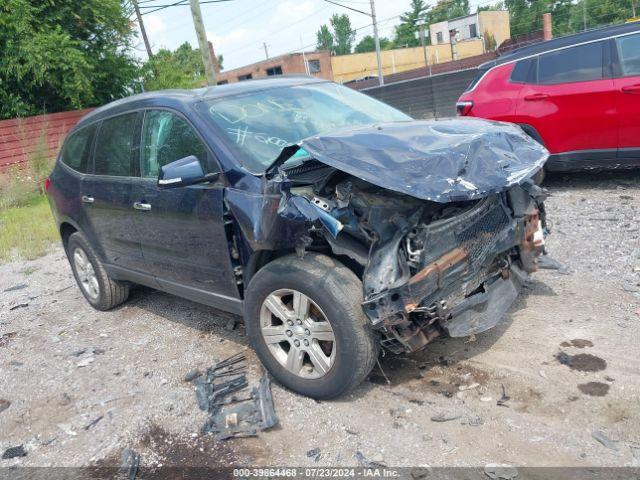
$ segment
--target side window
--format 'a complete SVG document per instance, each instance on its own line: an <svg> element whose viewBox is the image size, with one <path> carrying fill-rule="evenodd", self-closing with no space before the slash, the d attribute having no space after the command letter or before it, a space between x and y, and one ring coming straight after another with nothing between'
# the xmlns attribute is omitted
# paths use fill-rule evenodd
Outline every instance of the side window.
<svg viewBox="0 0 640 480"><path fill-rule="evenodd" d="M172 162L191 155L196 156L204 166L207 160L207 151L204 145L194 131L180 116L168 111L146 111L143 127L143 145L141 175L146 178L157 178L160 167Z"/></svg>
<svg viewBox="0 0 640 480"><path fill-rule="evenodd" d="M623 76L627 76L640 75L640 34L635 34L617 38L616 42Z"/></svg>
<svg viewBox="0 0 640 480"><path fill-rule="evenodd" d="M91 146L96 127L92 125L75 132L67 137L60 155L60 159L64 164L81 173L86 173L88 162L90 155Z"/></svg>
<svg viewBox="0 0 640 480"><path fill-rule="evenodd" d="M528 59L524 59L517 62L516 63L510 77L511 82L518 83L531 83L535 82L535 72L536 58L530 58Z"/></svg>
<svg viewBox="0 0 640 480"><path fill-rule="evenodd" d="M134 144L134 132L138 113L130 113L111 118L103 121L99 130L96 144L94 161L95 163L94 174L99 175L122 176L132 176L134 171L133 164L133 160L136 156L133 150Z"/></svg>
<svg viewBox="0 0 640 480"><path fill-rule="evenodd" d="M538 82L544 84L551 84L586 81L593 80L598 80L603 78L603 50L604 42L595 42L541 55L539 58L538 73Z"/></svg>

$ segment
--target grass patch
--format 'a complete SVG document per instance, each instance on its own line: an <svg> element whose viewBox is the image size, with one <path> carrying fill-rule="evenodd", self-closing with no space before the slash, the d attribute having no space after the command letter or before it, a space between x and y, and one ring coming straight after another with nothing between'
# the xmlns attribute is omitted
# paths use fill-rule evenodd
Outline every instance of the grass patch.
<svg viewBox="0 0 640 480"><path fill-rule="evenodd" d="M7 206L0 208L0 263L12 259L33 259L45 254L51 243L58 241L59 237L50 209L48 202L44 195L33 196L27 203L16 206Z"/></svg>

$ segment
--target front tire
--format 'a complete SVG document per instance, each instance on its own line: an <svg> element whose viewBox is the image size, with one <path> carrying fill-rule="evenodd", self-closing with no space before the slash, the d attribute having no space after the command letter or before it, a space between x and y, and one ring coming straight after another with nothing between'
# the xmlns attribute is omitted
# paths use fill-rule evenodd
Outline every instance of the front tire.
<svg viewBox="0 0 640 480"><path fill-rule="evenodd" d="M343 395L362 382L375 365L379 350L379 343L362 309L362 284L353 272L332 258L314 253L306 253L303 259L295 255L286 256L269 263L254 276L248 287L245 302L245 322L249 340L263 364L280 383L291 390L316 399L328 399Z"/></svg>
<svg viewBox="0 0 640 480"><path fill-rule="evenodd" d="M88 302L96 309L102 311L109 310L125 302L129 295L129 284L111 279L108 275L96 253L84 236L80 232L75 232L69 238L66 245L66 252L75 278L82 293Z"/></svg>

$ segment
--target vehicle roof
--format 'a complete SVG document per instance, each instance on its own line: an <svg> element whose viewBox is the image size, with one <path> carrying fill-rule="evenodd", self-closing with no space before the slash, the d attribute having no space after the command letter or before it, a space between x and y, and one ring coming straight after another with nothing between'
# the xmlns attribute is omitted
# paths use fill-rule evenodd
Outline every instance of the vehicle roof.
<svg viewBox="0 0 640 480"><path fill-rule="evenodd" d="M219 98L279 87L286 87L327 82L326 80L304 75L279 75L279 76L262 78L190 90L184 89L161 90L141 93L117 100L95 109L84 117L78 124L78 128L95 121L126 110L135 103L142 101L153 101L155 106L160 106L166 102L167 106L178 104L189 105L205 99Z"/></svg>
<svg viewBox="0 0 640 480"><path fill-rule="evenodd" d="M594 29L545 41L517 49L492 61L480 65L479 69L484 70L499 65L530 56L539 54L565 47L587 42L599 40L618 35L640 31L640 20L628 23Z"/></svg>

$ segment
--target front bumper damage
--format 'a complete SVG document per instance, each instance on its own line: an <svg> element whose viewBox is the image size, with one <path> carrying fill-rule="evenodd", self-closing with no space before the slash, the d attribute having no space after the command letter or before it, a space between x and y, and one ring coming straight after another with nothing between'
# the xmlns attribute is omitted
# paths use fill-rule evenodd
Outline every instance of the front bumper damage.
<svg viewBox="0 0 640 480"><path fill-rule="evenodd" d="M373 326L384 335L383 346L394 352L409 352L419 350L445 330L452 337L468 336L488 330L497 324L515 300L529 273L536 270L536 258L543 253L546 226L543 203L544 193L530 182L502 194L486 198L468 212L429 226L427 235L433 239L431 252L424 257L421 268L404 283L365 300L364 309Z"/></svg>
<svg viewBox="0 0 640 480"><path fill-rule="evenodd" d="M512 305L529 273L536 271L536 258L543 253L546 228L543 191L530 178L544 165L549 153L515 126L491 122L417 122L404 125L388 125L336 135L312 138L285 149L265 175L262 195L227 188L225 196L228 212L242 233L242 240L230 239L238 262L239 284L249 257L262 250L303 252L311 250L336 256L361 277L363 285L363 308L385 349L395 353L418 351L444 332L456 338L482 332L496 325ZM311 159L294 169L280 167L302 147ZM429 174L416 175L424 168Z"/></svg>

